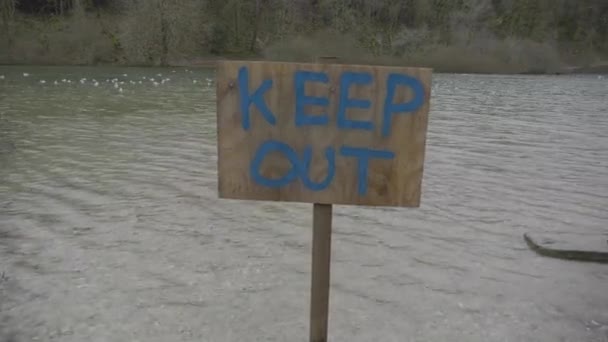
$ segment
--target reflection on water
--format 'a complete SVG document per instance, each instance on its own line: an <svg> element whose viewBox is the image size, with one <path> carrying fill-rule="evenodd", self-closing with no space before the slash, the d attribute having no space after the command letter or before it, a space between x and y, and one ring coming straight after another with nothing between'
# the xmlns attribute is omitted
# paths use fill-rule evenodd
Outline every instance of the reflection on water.
<svg viewBox="0 0 608 342"><path fill-rule="evenodd" d="M0 340L123 341L302 341L307 339L311 206L305 204L217 200L215 94L212 71L179 69L0 67L0 97L0 275ZM577 263L539 257L528 250L521 237L524 232L548 232L576 237L586 235L607 236L608 193L608 81L596 77L435 75L421 209L335 207L330 336L339 341L608 341L608 268L604 265Z"/></svg>

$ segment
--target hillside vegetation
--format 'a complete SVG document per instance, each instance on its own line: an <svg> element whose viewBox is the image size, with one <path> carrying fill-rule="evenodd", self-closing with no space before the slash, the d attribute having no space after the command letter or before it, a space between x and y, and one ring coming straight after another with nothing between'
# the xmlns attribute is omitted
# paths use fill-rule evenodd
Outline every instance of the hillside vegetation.
<svg viewBox="0 0 608 342"><path fill-rule="evenodd" d="M432 67L440 71L490 72L557 72L566 66L587 65L606 59L608 52L608 0L0 0L1 21L0 50L0 63L69 64L92 64L103 63L137 65L153 65L186 64L217 57L260 58L291 61L310 61L321 55L337 56L348 62L359 63L403 64Z"/></svg>

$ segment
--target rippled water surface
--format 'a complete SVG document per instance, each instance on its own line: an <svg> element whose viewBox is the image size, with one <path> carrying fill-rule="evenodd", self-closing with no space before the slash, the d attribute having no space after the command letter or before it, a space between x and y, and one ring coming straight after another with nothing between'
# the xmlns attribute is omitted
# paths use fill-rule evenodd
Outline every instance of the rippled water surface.
<svg viewBox="0 0 608 342"><path fill-rule="evenodd" d="M212 71L177 69L0 67L0 142L0 341L307 341L310 278L311 204L217 200L215 93ZM523 232L564 236L570 239L589 237L608 239L608 79L595 76L503 76L435 75L421 207L417 209L373 208L335 206L330 323L331 341L549 341L608 341L608 265L564 261L537 256L524 245Z"/></svg>

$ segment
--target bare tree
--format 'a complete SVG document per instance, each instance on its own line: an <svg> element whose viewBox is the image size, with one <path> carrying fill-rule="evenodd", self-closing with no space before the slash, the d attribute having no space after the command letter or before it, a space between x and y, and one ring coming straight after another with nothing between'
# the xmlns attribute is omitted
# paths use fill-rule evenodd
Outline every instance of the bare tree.
<svg viewBox="0 0 608 342"><path fill-rule="evenodd" d="M261 11L261 4L260 4L262 0L254 0L256 1L255 10L254 25L253 32L250 43L249 48L249 52L254 52L255 48L255 44L257 40L260 23Z"/></svg>
<svg viewBox="0 0 608 342"><path fill-rule="evenodd" d="M13 44L13 36L11 30L12 22L14 18L16 8L18 0L0 0L0 12L4 29L6 36L6 42L7 50L10 54Z"/></svg>

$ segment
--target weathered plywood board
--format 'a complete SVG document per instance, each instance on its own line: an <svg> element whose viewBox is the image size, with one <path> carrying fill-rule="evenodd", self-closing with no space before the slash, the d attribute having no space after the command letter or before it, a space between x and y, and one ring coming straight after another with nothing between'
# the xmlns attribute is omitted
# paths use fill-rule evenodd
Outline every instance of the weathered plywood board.
<svg viewBox="0 0 608 342"><path fill-rule="evenodd" d="M418 207L420 202L430 97L431 69L355 65L233 61L218 62L217 79L218 170L220 198L380 206Z"/></svg>

